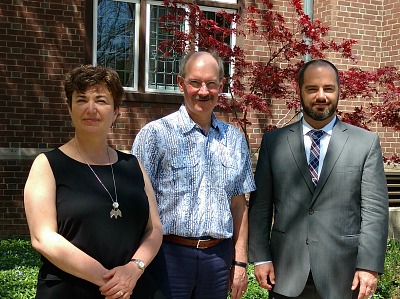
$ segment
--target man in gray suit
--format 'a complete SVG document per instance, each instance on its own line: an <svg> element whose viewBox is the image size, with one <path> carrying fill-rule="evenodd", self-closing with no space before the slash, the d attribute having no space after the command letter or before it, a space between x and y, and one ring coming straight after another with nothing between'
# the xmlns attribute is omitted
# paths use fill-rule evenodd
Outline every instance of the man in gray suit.
<svg viewBox="0 0 400 299"><path fill-rule="evenodd" d="M379 137L373 133L340 121L335 114L339 97L339 78L336 66L325 60L312 60L302 66L298 78L298 90L303 110L303 117L298 123L264 134L255 175L257 190L251 194L249 216L249 257L255 264L255 276L261 287L270 290L270 298L276 299L287 298L359 299L371 297L376 290L378 273L383 273L387 239L388 217L388 194ZM320 130L317 140L313 141L310 134L311 130Z"/></svg>

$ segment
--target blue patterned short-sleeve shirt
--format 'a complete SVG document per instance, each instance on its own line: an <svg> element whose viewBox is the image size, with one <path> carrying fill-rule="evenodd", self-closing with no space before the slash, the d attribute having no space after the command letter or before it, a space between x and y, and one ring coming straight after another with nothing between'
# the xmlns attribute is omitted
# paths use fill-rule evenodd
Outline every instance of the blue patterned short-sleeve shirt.
<svg viewBox="0 0 400 299"><path fill-rule="evenodd" d="M164 234L172 234L189 237L211 236L217 238L230 238L233 234L233 222L230 206L232 196L244 194L255 190L255 186L248 147L242 134L235 126L219 121L213 114L212 119L212 126L206 136L203 131L189 116L183 104L177 112L147 124L136 137L131 151L143 164L150 178L155 192Z"/></svg>

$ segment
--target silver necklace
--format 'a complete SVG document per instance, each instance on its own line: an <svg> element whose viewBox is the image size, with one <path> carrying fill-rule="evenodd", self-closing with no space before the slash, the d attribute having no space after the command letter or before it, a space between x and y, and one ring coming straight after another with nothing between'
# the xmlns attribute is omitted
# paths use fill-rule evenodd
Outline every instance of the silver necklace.
<svg viewBox="0 0 400 299"><path fill-rule="evenodd" d="M115 196L115 201L114 199L109 191L89 164L81 152L76 142L76 140L74 137L74 143L77 150L80 155L90 169L93 173L99 182L103 187L108 194L110 198L112 201L112 208L110 212L110 218L111 218L115 217L117 220L118 216L122 218L122 214L119 208L118 197L115 180L113 168L110 158L108 146L107 147L107 154L111 169L113 182L114 186Z"/></svg>

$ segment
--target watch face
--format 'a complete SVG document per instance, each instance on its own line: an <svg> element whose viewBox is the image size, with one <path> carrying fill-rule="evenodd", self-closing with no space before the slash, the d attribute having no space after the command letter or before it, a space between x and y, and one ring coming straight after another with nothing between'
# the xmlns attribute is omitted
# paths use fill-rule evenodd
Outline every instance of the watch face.
<svg viewBox="0 0 400 299"><path fill-rule="evenodd" d="M138 259L135 259L133 260L141 270L144 270L145 266L145 264L142 260Z"/></svg>
<svg viewBox="0 0 400 299"><path fill-rule="evenodd" d="M144 268L145 266L144 262L140 260L137 260L136 264L137 262L137 264L140 268Z"/></svg>

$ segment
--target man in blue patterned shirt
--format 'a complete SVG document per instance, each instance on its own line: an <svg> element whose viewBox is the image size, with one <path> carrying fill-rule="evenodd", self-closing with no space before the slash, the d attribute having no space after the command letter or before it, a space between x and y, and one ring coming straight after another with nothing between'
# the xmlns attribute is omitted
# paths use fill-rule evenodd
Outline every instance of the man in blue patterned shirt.
<svg viewBox="0 0 400 299"><path fill-rule="evenodd" d="M255 190L255 186L248 147L242 134L236 127L219 121L213 113L225 81L222 60L212 52L191 52L182 59L178 79L179 88L184 94L184 103L177 112L147 124L137 135L132 148L132 153L137 156L144 166L151 180L156 196L161 220L163 227L164 241L159 253L148 269L160 285L167 298L193 299L198 298L226 299L230 285L233 299L241 298L247 287L247 254L248 220L245 193Z"/></svg>

